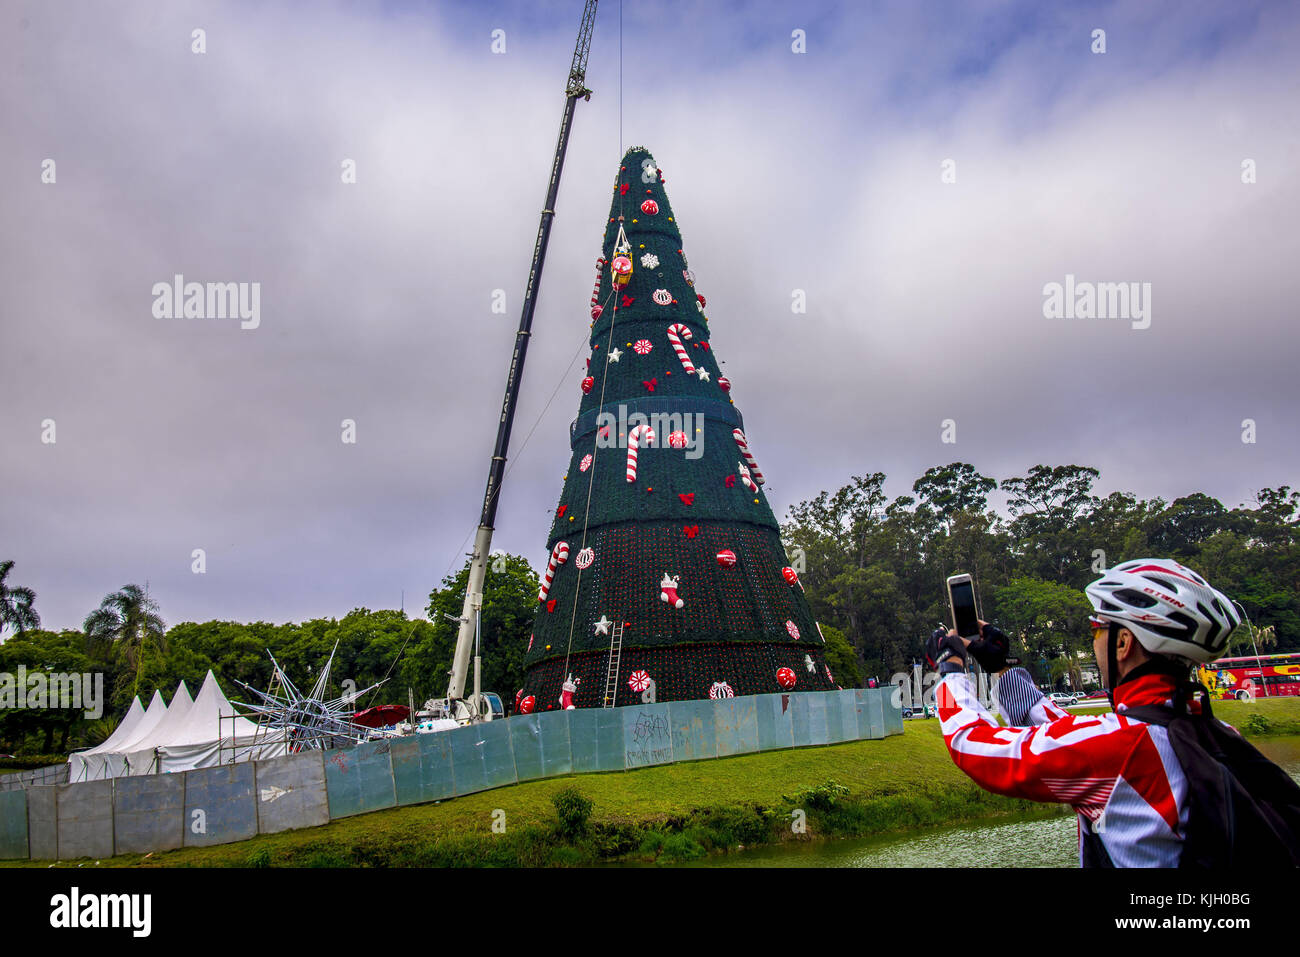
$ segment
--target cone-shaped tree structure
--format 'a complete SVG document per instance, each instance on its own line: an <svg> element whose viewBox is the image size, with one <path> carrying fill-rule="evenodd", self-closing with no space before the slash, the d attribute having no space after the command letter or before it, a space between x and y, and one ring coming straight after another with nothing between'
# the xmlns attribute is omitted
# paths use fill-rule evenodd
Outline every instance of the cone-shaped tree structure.
<svg viewBox="0 0 1300 957"><path fill-rule="evenodd" d="M571 702L579 708L629 704L836 687L822 657L824 643L781 541L778 524L762 490L762 474L711 343L705 300L698 295L662 175L647 149L634 148L624 156L617 176L591 308L590 358L584 375L579 415L571 427L571 461L547 545L551 555L526 662L527 678L515 702L522 711L558 709L567 676L577 679ZM615 277L632 271L624 286Z"/></svg>

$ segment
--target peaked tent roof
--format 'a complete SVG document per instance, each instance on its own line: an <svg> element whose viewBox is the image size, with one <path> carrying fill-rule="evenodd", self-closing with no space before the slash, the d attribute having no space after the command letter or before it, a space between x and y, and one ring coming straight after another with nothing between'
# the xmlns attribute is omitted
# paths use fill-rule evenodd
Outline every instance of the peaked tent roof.
<svg viewBox="0 0 1300 957"><path fill-rule="evenodd" d="M136 726L131 736L115 742L113 753L122 753L133 749L137 742L147 739L160 724L165 721L170 709L164 701L159 691L155 690L149 706L140 722Z"/></svg>
<svg viewBox="0 0 1300 957"><path fill-rule="evenodd" d="M85 754L93 754L110 753L116 751L119 745L129 740L134 734L141 721L145 718L146 712L137 695L133 700L128 712L109 737L98 745L80 753Z"/></svg>
<svg viewBox="0 0 1300 957"><path fill-rule="evenodd" d="M231 736L242 737L257 733L256 725L241 717L225 721L220 720L236 715L235 710L222 691L213 673L209 669L199 693L186 713L175 723L161 730L154 747L174 747L212 742Z"/></svg>
<svg viewBox="0 0 1300 957"><path fill-rule="evenodd" d="M141 729L133 738L120 746L117 751L127 753L155 747L158 741L170 734L172 729L180 725L192 707L193 701L183 680L181 681L163 717L150 727Z"/></svg>

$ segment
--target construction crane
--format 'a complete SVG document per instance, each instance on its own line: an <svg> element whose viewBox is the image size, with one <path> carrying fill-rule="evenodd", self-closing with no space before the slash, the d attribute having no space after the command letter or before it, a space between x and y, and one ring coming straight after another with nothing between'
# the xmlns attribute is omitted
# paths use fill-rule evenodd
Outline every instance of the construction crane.
<svg viewBox="0 0 1300 957"><path fill-rule="evenodd" d="M501 716L502 710L498 696L483 693L480 686L480 652L478 644L483 588L511 433L552 222L559 185L577 100L590 100L591 92L584 83L598 0L587 0L565 90L565 103L556 150L530 268L514 350L509 369L479 525L475 536L466 593L458 625L458 633L447 699L426 703L426 711L464 723L486 720ZM472 647L474 686L472 695L464 696Z"/></svg>

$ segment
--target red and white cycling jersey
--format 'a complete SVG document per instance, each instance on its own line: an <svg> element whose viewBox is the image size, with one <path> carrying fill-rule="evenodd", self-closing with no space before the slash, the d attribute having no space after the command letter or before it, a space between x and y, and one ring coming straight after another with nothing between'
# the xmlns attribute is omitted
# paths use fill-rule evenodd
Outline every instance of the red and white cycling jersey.
<svg viewBox="0 0 1300 957"><path fill-rule="evenodd" d="M1187 781L1163 727L1123 717L1127 706L1170 704L1176 680L1163 674L1146 674L1119 685L1114 695L1116 712L1090 716L1068 714L1040 693L1024 669L1013 669L1000 676L997 696L1009 718L1027 726L1004 727L981 705L965 674L946 675L935 691L942 733L955 763L979 785L996 793L1038 801L1070 804L1078 813L1081 861L1085 835L1096 833L1115 867L1177 867L1189 813ZM1008 710L1006 703L1014 698L1022 705Z"/></svg>

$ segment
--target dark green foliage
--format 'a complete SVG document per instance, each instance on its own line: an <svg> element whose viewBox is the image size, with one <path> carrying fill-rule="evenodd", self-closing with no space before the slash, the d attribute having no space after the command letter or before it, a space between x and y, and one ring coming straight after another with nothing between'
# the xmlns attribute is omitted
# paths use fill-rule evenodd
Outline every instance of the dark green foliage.
<svg viewBox="0 0 1300 957"><path fill-rule="evenodd" d="M593 808L593 802L575 787L569 787L557 792L551 800L558 816L558 832L565 838L571 840L585 833Z"/></svg>
<svg viewBox="0 0 1300 957"><path fill-rule="evenodd" d="M1084 621L1090 608L1082 589L1104 568L1138 557L1171 556L1200 572L1215 586L1244 605L1255 626L1276 642L1265 653L1300 649L1300 494L1286 487L1259 490L1253 507L1228 508L1208 495L1193 492L1169 502L1116 492L1103 497L1092 494L1099 471L1083 466L1033 466L1026 475L1001 481L1009 515L986 509L986 498L994 483L963 462L929 469L913 486L914 496L887 498L883 473L853 477L847 486L793 506L782 534L791 552L802 550L806 568L802 576L812 608L830 642L831 625L843 632L865 677L885 679L920 659L925 635L949 617L943 580L952 573L969 572L976 578L986 619L997 621L1012 638L1013 649L1046 685L1071 674L1073 687L1080 687L1080 664L1088 664L1091 639ZM841 685L842 665L831 664Z"/></svg>
<svg viewBox="0 0 1300 957"><path fill-rule="evenodd" d="M842 801L849 793L849 789L831 780L819 785L801 790L795 796L785 798L795 806L823 811L829 811Z"/></svg>

